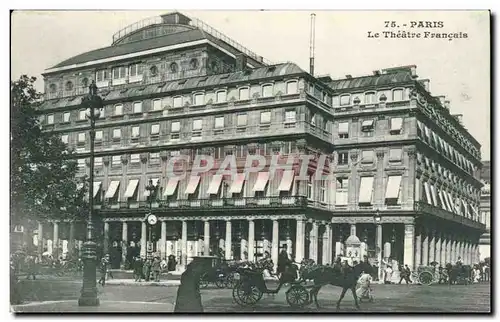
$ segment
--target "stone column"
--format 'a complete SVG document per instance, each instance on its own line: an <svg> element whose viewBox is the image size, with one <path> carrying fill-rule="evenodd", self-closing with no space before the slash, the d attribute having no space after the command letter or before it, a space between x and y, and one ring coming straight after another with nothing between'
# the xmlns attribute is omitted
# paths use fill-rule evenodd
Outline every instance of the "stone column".
<svg viewBox="0 0 500 322"><path fill-rule="evenodd" d="M104 250L103 254L109 254L109 222L104 222L104 232L103 249Z"/></svg>
<svg viewBox="0 0 500 322"><path fill-rule="evenodd" d="M228 220L226 222L226 227L225 246L225 259L227 260L231 260L232 256L231 252L232 248L232 239L231 222L232 221Z"/></svg>
<svg viewBox="0 0 500 322"><path fill-rule="evenodd" d="M322 265L326 265L326 264L331 262L330 258L331 256L329 252L330 248L329 246L331 242L329 238L329 225L325 225L325 229L322 236Z"/></svg>
<svg viewBox="0 0 500 322"><path fill-rule="evenodd" d="M296 222L296 237L295 244L296 242L295 249L295 262L296 262L300 263L304 258L304 250L305 246L304 241L304 235L305 225L303 220L301 219L297 219Z"/></svg>
<svg viewBox="0 0 500 322"><path fill-rule="evenodd" d="M286 239L286 250L289 257L293 259L292 257L293 249L293 244L290 234Z"/></svg>
<svg viewBox="0 0 500 322"><path fill-rule="evenodd" d="M429 262L429 238L428 231L424 231L425 235L423 236L422 247L422 255L421 262L423 266L428 266Z"/></svg>
<svg viewBox="0 0 500 322"><path fill-rule="evenodd" d="M445 261L445 265L449 263L451 263L451 237L452 236L448 235L446 237L446 246Z"/></svg>
<svg viewBox="0 0 500 322"><path fill-rule="evenodd" d="M255 250L255 224L253 220L248 220L248 261L253 262L254 262L255 256L254 258Z"/></svg>
<svg viewBox="0 0 500 322"><path fill-rule="evenodd" d="M383 281L383 274L382 269L383 271L382 258L382 251L383 244L382 246L383 240L383 229L382 224L376 224L376 237L375 235L376 240L375 243L377 260L378 264L378 279L381 284ZM405 246L406 244L406 238L405 240ZM406 257L406 253L405 251L405 255Z"/></svg>
<svg viewBox="0 0 500 322"><path fill-rule="evenodd" d="M317 263L318 257L318 252L317 254L318 246L318 226L316 222L312 222L312 229L310 235L310 245L309 249L310 254L309 258L313 260L316 264Z"/></svg>
<svg viewBox="0 0 500 322"><path fill-rule="evenodd" d="M415 228L413 224L405 224L404 239L404 264L409 265L407 266L413 269L414 269L415 265L414 258L415 251L414 253L415 243Z"/></svg>
<svg viewBox="0 0 500 322"><path fill-rule="evenodd" d="M436 243L435 232L434 230L430 230L429 233L429 248L428 246L429 252L428 256L429 260L429 264L435 261L437 262L435 254L436 252Z"/></svg>
<svg viewBox="0 0 500 322"><path fill-rule="evenodd" d="M204 254L205 256L209 256L210 254L210 222L207 220L205 220L204 223Z"/></svg>
<svg viewBox="0 0 500 322"><path fill-rule="evenodd" d="M446 263L446 256L447 242L446 235L442 233L440 235L440 265L443 267L445 267Z"/></svg>
<svg viewBox="0 0 500 322"><path fill-rule="evenodd" d="M145 257L146 256L147 238L147 225L145 221L142 221L141 224L141 234L140 245L141 245L140 249L140 253L141 257Z"/></svg>
<svg viewBox="0 0 500 322"><path fill-rule="evenodd" d="M240 244L240 260L244 261L248 260L247 256L245 256L245 252L249 252L247 250L247 240L243 238L242 237Z"/></svg>
<svg viewBox="0 0 500 322"><path fill-rule="evenodd" d="M462 260L463 264L465 261L465 244L464 240L461 240L460 243L460 248L459 246L460 252L460 256Z"/></svg>
<svg viewBox="0 0 500 322"><path fill-rule="evenodd" d="M128 225L126 221L122 222L122 252L121 265L121 269L126 269L127 256L128 248Z"/></svg>
<svg viewBox="0 0 500 322"><path fill-rule="evenodd" d="M456 261L456 243L455 236L453 236L451 241L450 250L450 263L454 264Z"/></svg>
<svg viewBox="0 0 500 322"><path fill-rule="evenodd" d="M75 225L73 220L72 222L70 222L69 238L68 245L68 255L69 255L71 259L73 255L74 255L75 245Z"/></svg>
<svg viewBox="0 0 500 322"><path fill-rule="evenodd" d="M334 247L333 245L334 243L333 226L330 222L328 225L327 223L328 237L328 250L329 256L328 256L330 265L331 264L333 264L334 260L333 255Z"/></svg>
<svg viewBox="0 0 500 322"><path fill-rule="evenodd" d="M181 264L184 270L187 265L187 221L183 220L185 221L182 221L182 225L181 240L181 253L182 251L181 258Z"/></svg>
<svg viewBox="0 0 500 322"><path fill-rule="evenodd" d="M53 255L54 259L60 258L59 257L59 226L58 222L54 222L53 225Z"/></svg>
<svg viewBox="0 0 500 322"><path fill-rule="evenodd" d="M44 246L43 248L44 243L43 234L43 223L39 221L38 226L37 247L38 251L38 257L40 262L42 260L42 256L44 251Z"/></svg>
<svg viewBox="0 0 500 322"><path fill-rule="evenodd" d="M272 233L272 247L271 256L274 266L274 272L278 271L277 270L277 267L279 251L279 221L275 219L273 220Z"/></svg>
<svg viewBox="0 0 500 322"><path fill-rule="evenodd" d="M167 230L167 223L166 221L162 221L161 223L161 227L160 246L160 253L161 259L165 259L166 257L166 248Z"/></svg>
<svg viewBox="0 0 500 322"><path fill-rule="evenodd" d="M421 265L422 261L422 253L421 249L422 245L422 236L420 230L419 232L415 238L415 262L413 271L414 270L415 270Z"/></svg>
<svg viewBox="0 0 500 322"><path fill-rule="evenodd" d="M466 245L466 261L467 265L471 265L471 247L470 242L467 242Z"/></svg>

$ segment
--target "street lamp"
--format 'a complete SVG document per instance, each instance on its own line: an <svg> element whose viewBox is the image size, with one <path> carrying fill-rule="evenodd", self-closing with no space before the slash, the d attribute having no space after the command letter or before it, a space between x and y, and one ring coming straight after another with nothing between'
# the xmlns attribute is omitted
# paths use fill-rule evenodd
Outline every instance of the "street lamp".
<svg viewBox="0 0 500 322"><path fill-rule="evenodd" d="M380 214L379 209L377 209L374 215L374 222L376 226L376 249L377 253L378 271L378 277L379 283L382 283L382 248L382 230L381 221L382 219Z"/></svg>
<svg viewBox="0 0 500 322"><path fill-rule="evenodd" d="M83 250L82 259L84 264L83 279L83 283L80 297L78 301L79 306L99 306L100 302L97 296L96 279L97 260L96 251L96 244L94 240L93 211L93 206L94 188L93 184L94 178L94 151L95 129L95 122L100 116L101 109L103 108L103 101L101 97L97 95L97 87L94 80L89 87L89 94L82 98L81 106L86 109L86 115L90 122L90 151L89 174L89 209L87 223L87 235L86 241L83 246Z"/></svg>
<svg viewBox="0 0 500 322"><path fill-rule="evenodd" d="M148 232L147 254L147 258L151 258L152 256L153 249L152 230L153 226L157 223L157 218L152 212L152 206L153 200L157 187L158 186L154 185L152 179L150 179L148 184L145 188L149 193L148 199L149 201L149 209L150 209L149 213L146 218L147 222L149 223Z"/></svg>

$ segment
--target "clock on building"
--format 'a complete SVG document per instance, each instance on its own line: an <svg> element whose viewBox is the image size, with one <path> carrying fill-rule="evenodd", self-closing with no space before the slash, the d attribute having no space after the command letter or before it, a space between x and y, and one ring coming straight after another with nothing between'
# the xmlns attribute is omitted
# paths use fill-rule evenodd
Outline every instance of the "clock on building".
<svg viewBox="0 0 500 322"><path fill-rule="evenodd" d="M147 220L150 225L155 225L157 222L157 218L154 214L150 214L149 216L148 214Z"/></svg>

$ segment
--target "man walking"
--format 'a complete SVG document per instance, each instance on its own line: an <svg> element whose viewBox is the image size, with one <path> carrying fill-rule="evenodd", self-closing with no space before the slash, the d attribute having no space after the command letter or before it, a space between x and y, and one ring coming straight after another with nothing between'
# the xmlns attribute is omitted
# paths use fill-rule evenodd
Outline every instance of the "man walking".
<svg viewBox="0 0 500 322"><path fill-rule="evenodd" d="M399 266L400 275L400 279L399 284L401 284L404 278L406 284L411 284L412 282L410 278L411 271L410 270L408 266L409 265L405 265L404 269L402 265Z"/></svg>
<svg viewBox="0 0 500 322"><path fill-rule="evenodd" d="M143 263L141 258L139 257L135 257L134 260L134 273L135 281L137 282L141 282L141 280L143 273Z"/></svg>
<svg viewBox="0 0 500 322"><path fill-rule="evenodd" d="M160 280L160 273L161 269L160 264L161 264L160 259L159 257L155 257L152 263L152 269L154 277L154 281L157 282L161 281Z"/></svg>
<svg viewBox="0 0 500 322"><path fill-rule="evenodd" d="M108 262L106 256L102 258L100 264L100 272L101 276L98 282L100 284L104 287L105 285L106 277L108 270Z"/></svg>
<svg viewBox="0 0 500 322"><path fill-rule="evenodd" d="M148 282L150 280L151 274L151 259L148 258L144 263L143 268L144 277L146 282Z"/></svg>

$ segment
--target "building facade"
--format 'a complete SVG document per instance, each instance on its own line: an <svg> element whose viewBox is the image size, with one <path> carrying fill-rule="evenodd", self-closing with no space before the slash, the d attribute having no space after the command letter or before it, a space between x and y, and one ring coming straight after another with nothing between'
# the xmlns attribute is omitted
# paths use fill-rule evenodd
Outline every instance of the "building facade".
<svg viewBox="0 0 500 322"><path fill-rule="evenodd" d="M481 173L481 180L484 185L481 190L480 207L481 217L481 221L486 227L486 232L481 236L479 244L480 260L483 261L487 258L491 258L491 190L491 179L490 168L491 166L490 161L484 161L483 166Z"/></svg>
<svg viewBox="0 0 500 322"><path fill-rule="evenodd" d="M201 22L179 13L172 13L127 27L114 36L112 46L73 57L47 70L44 75L45 99L41 107L43 128L60 133L62 140L79 153L80 175L88 174L89 152L89 125L80 101L94 80L106 105L96 125L94 195L99 222L98 227L103 252L110 253L114 267L126 267L132 256L146 255L148 244L163 257L175 255L182 269L195 255L223 252L226 259L254 260L268 251L276 264L279 249L285 247L297 262L307 257L322 263L330 263L338 256L356 256L344 248L346 239L361 243L361 252L379 263L391 261L415 267L436 261L442 264L456 261L459 256L467 263L477 262L479 237L486 227L480 221L480 145L462 125L458 116L451 115L449 104L444 97L430 95L428 80L418 80L415 66L386 69L363 77L334 80L328 76L314 77L292 63L272 64ZM39 252L49 249L57 254L75 250L84 238L83 222L39 224L39 235L50 242L39 243ZM190 173L197 167L196 156L208 155L215 159L214 167L208 172L178 180L168 176L169 161L180 155L190 158L174 165L175 170ZM269 175L270 160L281 160L290 155L315 155L306 165L309 180L297 180L301 161L295 160L290 169ZM265 168L248 176L242 174L247 156L260 155L267 159ZM220 176L216 171L228 155L234 156L239 170L236 177ZM150 211L158 216L159 222L151 227L144 219ZM330 180L313 180L317 170L331 174ZM151 182L156 188L151 196L147 187Z"/></svg>

